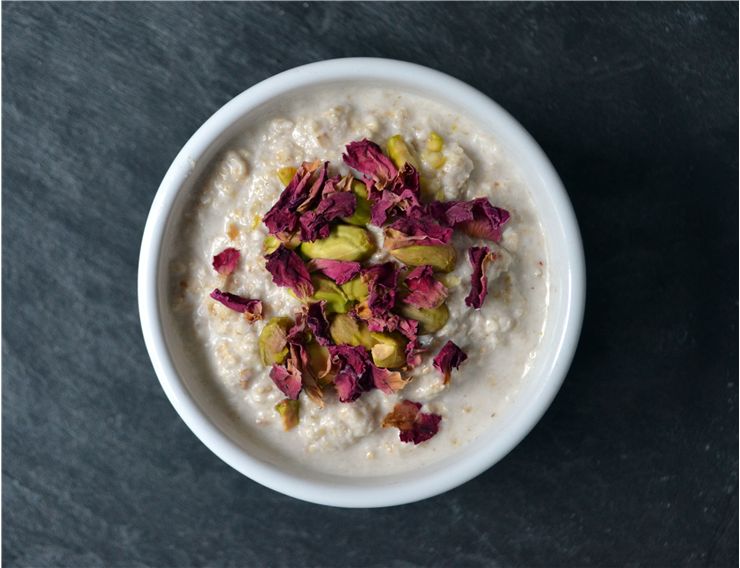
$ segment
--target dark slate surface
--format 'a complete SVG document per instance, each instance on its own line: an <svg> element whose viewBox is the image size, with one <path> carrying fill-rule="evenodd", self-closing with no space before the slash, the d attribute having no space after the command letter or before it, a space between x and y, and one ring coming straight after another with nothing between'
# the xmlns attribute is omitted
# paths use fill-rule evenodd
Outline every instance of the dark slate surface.
<svg viewBox="0 0 740 568"><path fill-rule="evenodd" d="M3 555L6 566L527 566L738 566L737 417L738 7L734 4L587 5L305 4L3 4ZM320 59L359 55L395 57L441 69L479 88L509 109L539 140L562 175L581 222L588 262L588 303L583 337L571 373L553 406L531 435L499 465L461 488L422 503L381 510L339 510L302 503L258 486L219 461L189 432L163 395L148 360L138 325L135 286L139 240L154 191L179 147L210 114L243 89L281 70Z"/></svg>

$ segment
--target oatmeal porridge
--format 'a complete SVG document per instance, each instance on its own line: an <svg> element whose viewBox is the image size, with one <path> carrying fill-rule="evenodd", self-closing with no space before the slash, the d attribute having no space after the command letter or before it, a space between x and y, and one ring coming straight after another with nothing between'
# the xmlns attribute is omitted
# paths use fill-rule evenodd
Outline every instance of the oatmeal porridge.
<svg viewBox="0 0 740 568"><path fill-rule="evenodd" d="M537 352L547 314L548 278L545 239L526 186L496 140L461 114L420 96L375 88L323 89L292 100L253 124L217 156L180 221L178 246L170 265L170 304L188 354L208 371L199 380L210 382L220 391L246 435L315 470L333 474L378 475L407 471L442 459L485 432L504 412L524 381Z"/></svg>

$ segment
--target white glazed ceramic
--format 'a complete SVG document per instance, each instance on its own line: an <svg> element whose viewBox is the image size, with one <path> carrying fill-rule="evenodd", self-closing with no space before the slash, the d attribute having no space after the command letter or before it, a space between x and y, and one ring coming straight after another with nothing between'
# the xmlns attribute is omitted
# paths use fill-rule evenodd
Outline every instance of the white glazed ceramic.
<svg viewBox="0 0 740 568"><path fill-rule="evenodd" d="M404 504L437 495L470 480L500 460L526 436L548 408L564 379L577 346L585 300L585 277L582 244L571 204L559 178L545 154L519 123L489 98L461 81L439 72L413 64L385 59L353 58L319 62L288 70L249 88L218 110L189 140L172 163L155 196L143 236L139 265L138 286L140 318L146 345L159 381L173 406L195 435L222 460L253 480L282 493L314 503L348 507L376 507ZM510 159L516 163L534 199L546 235L551 283L548 322L537 358L525 384L501 424L460 449L454 456L411 474L361 478L338 477L315 473L271 454L268 448L258 447L230 424L219 404L200 388L181 352L167 312L165 277L167 253L173 226L192 187L213 156L249 122L285 97L313 87L336 82L373 83L413 92L441 102L464 113L493 134Z"/></svg>

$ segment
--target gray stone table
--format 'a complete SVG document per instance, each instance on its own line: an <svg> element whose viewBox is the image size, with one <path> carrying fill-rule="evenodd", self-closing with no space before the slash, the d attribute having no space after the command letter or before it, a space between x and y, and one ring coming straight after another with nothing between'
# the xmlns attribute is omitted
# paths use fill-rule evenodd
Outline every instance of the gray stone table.
<svg viewBox="0 0 740 568"><path fill-rule="evenodd" d="M3 559L7 567L168 566L738 566L738 467L738 9L736 4L496 4L396 3L155 4L3 3L2 285L3 363L2 387ZM164 396L148 360L139 328L135 289L138 249L146 215L159 181L182 144L209 115L242 90L281 70L320 59L364 55L405 59L443 70L479 88L510 110L541 143L564 179L582 226L588 265L588 301L583 337L570 374L550 411L525 441L493 469L454 491L417 504L377 510L341 510L302 503L257 485L222 463L191 434Z"/></svg>

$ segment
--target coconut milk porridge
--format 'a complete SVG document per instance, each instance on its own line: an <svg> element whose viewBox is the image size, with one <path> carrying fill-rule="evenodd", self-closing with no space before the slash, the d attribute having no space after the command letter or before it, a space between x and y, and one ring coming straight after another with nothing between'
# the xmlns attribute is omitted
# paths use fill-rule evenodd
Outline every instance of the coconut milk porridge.
<svg viewBox="0 0 740 568"><path fill-rule="evenodd" d="M496 141L454 110L417 96L378 88L324 89L283 104L279 111L253 123L216 158L179 224L180 241L170 266L171 308L189 354L209 371L200 380L216 384L246 435L313 469L340 475L381 475L413 470L446 457L487 430L505 411L526 377L542 336L548 304L548 278L545 240L526 187ZM482 239L467 230L449 230L456 257L445 269L413 270L425 284L414 293L425 306L441 283L448 317L433 334L418 333L417 353L408 347L409 335L403 338L411 364L393 363L381 376L404 379L389 389L356 386L352 401L340 402L341 388L331 384L333 374L317 381L324 400L317 399L306 385L297 397L298 417L287 427L283 408L288 390L261 353L260 338L272 318L292 318L282 329L282 338L304 305L296 288L276 285L275 270L266 266L269 238L265 218L287 186L303 174L313 184L327 160L326 181L352 173L376 192L383 182L368 181L347 165L348 143L366 140L375 142L402 170L404 151L418 171L421 200L447 203L429 215L450 219L450 202L468 203L483 197L505 212L499 240ZM369 223L364 227L375 246L361 259L363 280L373 290L367 266L399 271L390 277L397 307L414 289L408 273L422 261L405 265L407 256L391 254L389 229ZM403 400L416 402L420 417L434 417L434 431L410 444L395 427L381 427ZM337 223L351 227L338 218L322 231L319 240L291 251L289 246L280 246L286 255L299 252L314 277L321 254L310 256L313 246L335 236ZM330 293L325 308L328 322L363 312L361 301L334 309ZM433 363L450 341L456 349L446 371ZM403 219L414 208L388 192L381 193L394 198L390 210ZM373 342L372 356L395 356L397 345ZM228 298L260 300L261 315L244 304L234 306ZM220 256L231 268L218 272L214 257L235 248L237 257ZM425 221L416 225L419 235L429 228ZM289 372L280 367L281 379L290 382ZM356 146L360 153L371 146ZM216 298L214 289L226 295Z"/></svg>

